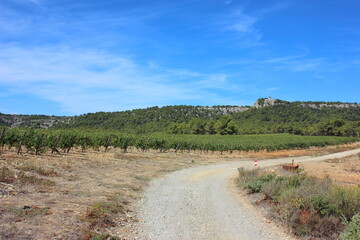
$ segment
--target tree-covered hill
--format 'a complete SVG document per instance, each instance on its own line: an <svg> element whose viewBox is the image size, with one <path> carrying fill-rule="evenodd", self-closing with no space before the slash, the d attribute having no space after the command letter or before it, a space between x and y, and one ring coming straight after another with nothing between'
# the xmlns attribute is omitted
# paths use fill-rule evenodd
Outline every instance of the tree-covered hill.
<svg viewBox="0 0 360 240"><path fill-rule="evenodd" d="M138 109L129 111L117 112L106 112L90 113L78 116L74 119L73 123L69 124L65 123L56 125L57 128L88 127L123 130L132 133L140 133L159 132L166 131L169 125L170 124L176 122L186 122L194 118L197 118L203 120L216 120L225 115L229 115L247 110L250 107L228 106L215 106L211 107L191 106L180 105L180 106L153 107L144 109Z"/></svg>
<svg viewBox="0 0 360 240"><path fill-rule="evenodd" d="M0 125L11 126L31 127L74 128L93 128L118 130L128 133L139 133L168 132L178 134L247 134L270 133L288 133L306 135L321 135L360 136L360 104L354 103L330 102L291 102L268 98L259 98L252 107L248 106L217 106L209 107L180 105L176 106L155 107L118 112L107 112L89 113L74 117L60 117L36 115L8 115L0 114Z"/></svg>
<svg viewBox="0 0 360 240"><path fill-rule="evenodd" d="M253 107L221 106L208 107L194 106L177 106L155 107L144 109L140 109L129 111L108 113L104 112L87 114L77 117L72 124L61 124L56 126L61 128L78 127L90 127L110 129L115 129L130 133L168 132L178 134L247 134L270 133L289 133L307 135L320 135L359 136L360 104L352 103L330 102L290 102L276 99L262 98L256 101Z"/></svg>

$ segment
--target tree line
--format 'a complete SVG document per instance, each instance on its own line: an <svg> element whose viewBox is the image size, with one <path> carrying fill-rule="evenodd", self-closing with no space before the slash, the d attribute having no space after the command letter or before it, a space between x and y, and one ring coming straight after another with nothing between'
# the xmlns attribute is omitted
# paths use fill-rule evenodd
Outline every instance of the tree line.
<svg viewBox="0 0 360 240"><path fill-rule="evenodd" d="M254 122L240 123L230 116L224 116L217 120L203 120L194 118L187 122L177 123L171 123L168 128L169 133L176 134L192 134L211 135L215 134L224 135L258 134L289 133L298 135L321 136L337 136L356 137L360 137L360 121L347 121L338 119L334 120L324 121L314 124L280 123L270 123L268 124L260 122Z"/></svg>

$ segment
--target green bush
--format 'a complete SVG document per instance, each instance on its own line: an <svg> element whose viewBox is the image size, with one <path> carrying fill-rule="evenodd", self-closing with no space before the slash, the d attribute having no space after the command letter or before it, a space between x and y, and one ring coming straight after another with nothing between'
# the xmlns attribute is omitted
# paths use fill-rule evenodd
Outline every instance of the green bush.
<svg viewBox="0 0 360 240"><path fill-rule="evenodd" d="M359 240L360 238L360 215L358 214L357 214L352 217L351 221L347 223L345 228L343 232L339 235L339 239L342 240Z"/></svg>
<svg viewBox="0 0 360 240"><path fill-rule="evenodd" d="M328 201L323 195L318 195L316 196L315 196L311 199L313 208L318 211L323 216L328 216L336 211L335 206Z"/></svg>
<svg viewBox="0 0 360 240"><path fill-rule="evenodd" d="M246 170L244 168L240 168L238 169L239 173L239 176L238 183L243 187L247 188L251 193L255 193L260 192L262 188L266 183L271 181L276 178L276 176L272 174L260 174L260 169Z"/></svg>

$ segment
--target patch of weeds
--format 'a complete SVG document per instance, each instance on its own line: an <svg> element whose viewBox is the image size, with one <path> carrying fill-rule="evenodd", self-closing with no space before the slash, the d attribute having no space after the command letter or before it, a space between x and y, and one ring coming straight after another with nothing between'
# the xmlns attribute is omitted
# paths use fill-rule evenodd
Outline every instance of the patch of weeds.
<svg viewBox="0 0 360 240"><path fill-rule="evenodd" d="M14 208L9 210L18 216L24 218L32 218L36 216L44 215L48 215L52 213L51 212L49 208L41 208L34 206L25 206L22 208Z"/></svg>
<svg viewBox="0 0 360 240"><path fill-rule="evenodd" d="M94 203L88 208L85 216L87 221L91 223L91 227L96 227L94 226L103 227L112 227L116 225L114 221L112 219L112 215L120 213L125 213L124 205L117 196L111 196L105 201L99 201Z"/></svg>
<svg viewBox="0 0 360 240"><path fill-rule="evenodd" d="M133 186L129 187L134 191L137 192L141 191L143 189L139 186Z"/></svg>
<svg viewBox="0 0 360 240"><path fill-rule="evenodd" d="M168 173L173 172L179 169L161 169L156 172L161 173Z"/></svg>
<svg viewBox="0 0 360 240"><path fill-rule="evenodd" d="M53 169L46 169L40 166L38 166L33 163L27 163L29 164L22 165L17 167L17 169L24 171L33 172L38 174L42 176L58 177L61 175Z"/></svg>
<svg viewBox="0 0 360 240"><path fill-rule="evenodd" d="M38 178L38 177L32 175L28 175L24 173L26 172L21 171L17 174L16 174L8 168L3 166L0 170L0 182L9 183L9 184L14 183L20 182L23 184L30 184L42 186L54 186L55 184L54 182L47 179Z"/></svg>
<svg viewBox="0 0 360 240"><path fill-rule="evenodd" d="M122 240L123 238L118 237L107 234L94 234L91 238L91 240Z"/></svg>
<svg viewBox="0 0 360 240"><path fill-rule="evenodd" d="M82 240L126 240L123 238L115 236L105 233L98 233L87 230L82 230L82 236L79 238Z"/></svg>
<svg viewBox="0 0 360 240"><path fill-rule="evenodd" d="M76 196L86 197L90 197L90 194L86 192L80 191L76 192L73 194Z"/></svg>
<svg viewBox="0 0 360 240"><path fill-rule="evenodd" d="M76 181L80 180L80 177L77 175L73 175L73 174L69 176L68 176L67 180L70 181Z"/></svg>
<svg viewBox="0 0 360 240"><path fill-rule="evenodd" d="M147 177L141 176L135 176L135 180L136 179L143 182L148 182L151 180Z"/></svg>
<svg viewBox="0 0 360 240"><path fill-rule="evenodd" d="M17 178L14 172L12 171L8 168L4 166L0 169L0 182L6 183L10 184L15 182Z"/></svg>
<svg viewBox="0 0 360 240"><path fill-rule="evenodd" d="M295 235L299 236L303 236L307 234L308 233L308 229L306 225L298 225L295 229Z"/></svg>
<svg viewBox="0 0 360 240"><path fill-rule="evenodd" d="M51 181L51 180L39 178L35 176L31 175L27 175L23 172L20 172L19 175L19 180L24 184L29 184L41 186L45 186L50 187L55 186L55 182Z"/></svg>
<svg viewBox="0 0 360 240"><path fill-rule="evenodd" d="M350 166L350 167L345 169L345 171L356 173L360 173L360 167L355 165L354 165Z"/></svg>
<svg viewBox="0 0 360 240"><path fill-rule="evenodd" d="M239 180L238 182L252 193L256 193L260 192L264 184L276 178L277 177L273 174L268 174L260 173L259 169L253 170L251 170L247 171L240 167L239 172Z"/></svg>

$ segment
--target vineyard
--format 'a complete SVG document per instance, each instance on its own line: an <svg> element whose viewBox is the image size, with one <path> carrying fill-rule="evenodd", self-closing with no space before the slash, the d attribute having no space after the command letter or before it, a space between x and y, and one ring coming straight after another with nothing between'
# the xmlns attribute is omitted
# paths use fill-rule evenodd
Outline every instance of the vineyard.
<svg viewBox="0 0 360 240"><path fill-rule="evenodd" d="M350 137L318 136L302 136L287 134L232 135L183 135L161 134L137 135L126 135L119 132L100 130L71 129L65 130L24 129L0 128L0 151L7 149L16 149L17 153L20 154L25 151L37 155L47 151L51 151L51 153L59 153L63 152L68 153L73 149L79 149L83 151L90 149L107 151L109 147L122 149L124 153L130 148L134 148L140 151L155 150L159 152L164 152L168 151L179 152L195 150L204 152L213 151L226 152L241 151L260 151L262 150L271 151L291 149L304 149L312 146L323 147L330 145L346 144L360 141L360 138Z"/></svg>

